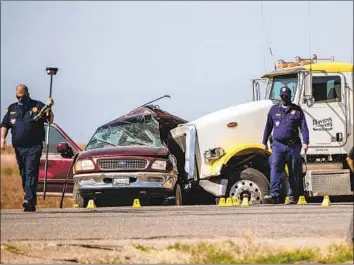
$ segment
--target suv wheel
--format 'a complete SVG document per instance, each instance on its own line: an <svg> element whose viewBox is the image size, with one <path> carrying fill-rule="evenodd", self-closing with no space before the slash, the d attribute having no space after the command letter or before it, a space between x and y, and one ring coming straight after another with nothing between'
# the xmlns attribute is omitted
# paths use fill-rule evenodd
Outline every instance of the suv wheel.
<svg viewBox="0 0 354 265"><path fill-rule="evenodd" d="M75 204L76 204L80 207L78 208L84 208L86 207L88 203L88 199L82 196L79 192L76 185L74 185L73 194L74 205Z"/></svg>

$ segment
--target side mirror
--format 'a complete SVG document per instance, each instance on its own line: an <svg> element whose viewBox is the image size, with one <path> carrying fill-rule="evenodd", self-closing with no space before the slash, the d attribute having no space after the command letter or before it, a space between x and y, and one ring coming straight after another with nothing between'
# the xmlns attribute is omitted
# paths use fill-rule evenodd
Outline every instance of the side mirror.
<svg viewBox="0 0 354 265"><path fill-rule="evenodd" d="M313 105L315 101L314 97L311 95L309 96L305 96L304 99L307 106L307 107L311 107Z"/></svg>
<svg viewBox="0 0 354 265"><path fill-rule="evenodd" d="M72 149L66 142L62 142L58 144L56 148L58 153L60 153L63 158L70 158L74 156L74 154Z"/></svg>

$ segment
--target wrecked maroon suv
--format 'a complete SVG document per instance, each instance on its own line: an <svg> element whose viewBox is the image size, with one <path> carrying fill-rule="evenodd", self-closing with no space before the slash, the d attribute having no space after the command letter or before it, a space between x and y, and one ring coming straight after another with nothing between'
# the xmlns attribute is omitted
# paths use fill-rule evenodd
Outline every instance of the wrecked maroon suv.
<svg viewBox="0 0 354 265"><path fill-rule="evenodd" d="M182 196L180 179L184 172L184 153L170 136L169 131L180 124L186 123L186 121L162 110L152 105L138 108L123 116L99 127L90 140L84 151L80 153L76 159L73 171L74 188L73 195L75 203L84 208L90 199L94 199L98 206L107 206L113 203L131 204L134 198L139 198L143 203L162 204L168 202L177 205L182 205ZM63 153L68 152L65 147L61 147Z"/></svg>

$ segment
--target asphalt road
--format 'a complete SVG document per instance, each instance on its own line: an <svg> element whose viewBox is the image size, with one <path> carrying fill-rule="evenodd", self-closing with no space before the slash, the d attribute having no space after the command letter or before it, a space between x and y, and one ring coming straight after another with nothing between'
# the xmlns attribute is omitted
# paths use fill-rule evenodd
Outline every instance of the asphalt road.
<svg viewBox="0 0 354 265"><path fill-rule="evenodd" d="M166 207L168 206L134 208L128 207L85 209L41 209L34 213L25 213L18 210L1 210L1 241L24 240L68 240L87 239L91 240L110 239L131 239L180 238L241 237L250 232L259 237L272 238L297 237L306 238L323 237L340 239L346 236L353 213L353 204L347 203L332 204L329 208L321 208L320 204L270 206L266 205L245 208L239 207L196 206Z"/></svg>

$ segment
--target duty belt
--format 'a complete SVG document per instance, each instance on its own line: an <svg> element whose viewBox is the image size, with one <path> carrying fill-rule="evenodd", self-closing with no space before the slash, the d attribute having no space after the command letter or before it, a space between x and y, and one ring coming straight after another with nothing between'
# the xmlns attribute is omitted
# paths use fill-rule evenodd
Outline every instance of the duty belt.
<svg viewBox="0 0 354 265"><path fill-rule="evenodd" d="M288 146L292 145L296 143L299 143L300 141L299 139L295 139L283 140L279 140L274 138L274 140L278 142Z"/></svg>

